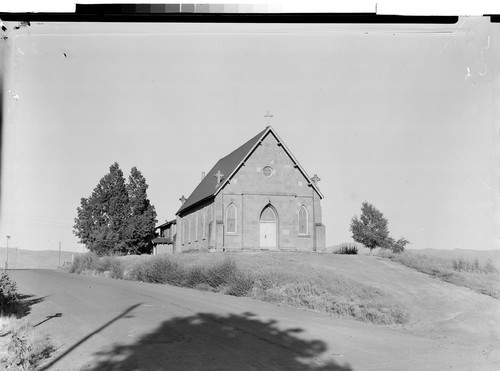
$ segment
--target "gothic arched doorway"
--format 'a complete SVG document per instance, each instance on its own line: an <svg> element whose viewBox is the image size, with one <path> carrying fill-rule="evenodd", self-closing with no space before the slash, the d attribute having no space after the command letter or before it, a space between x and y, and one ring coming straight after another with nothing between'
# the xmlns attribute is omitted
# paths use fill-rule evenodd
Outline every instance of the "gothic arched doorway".
<svg viewBox="0 0 500 371"><path fill-rule="evenodd" d="M261 213L260 218L260 248L265 249L275 249L277 246L277 231L278 219L276 210L270 205L267 205Z"/></svg>

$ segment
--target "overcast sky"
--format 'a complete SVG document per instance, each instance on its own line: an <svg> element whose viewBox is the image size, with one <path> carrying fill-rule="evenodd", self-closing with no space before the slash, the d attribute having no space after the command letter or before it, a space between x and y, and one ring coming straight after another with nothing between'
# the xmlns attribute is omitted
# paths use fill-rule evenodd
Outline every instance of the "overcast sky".
<svg viewBox="0 0 500 371"><path fill-rule="evenodd" d="M87 197L116 160L127 178L133 165L143 173L149 185L148 194L161 222L174 218L182 195L188 197L200 180L200 173L209 171L215 162L265 128L267 109L274 115L271 124L310 176L317 173L322 180L317 184L326 197L322 202L327 246L350 241L349 223L365 200L374 204L389 219L389 230L396 239L403 236L411 242L410 248L473 249L499 249L499 130L499 27L482 18L462 18L455 25L275 25L36 23L14 30L15 23L5 23L9 38L3 45L4 96L1 195L0 246L5 246L7 234L11 236L10 246L34 250L57 249L60 240L64 250L82 251L72 229L81 197Z"/></svg>

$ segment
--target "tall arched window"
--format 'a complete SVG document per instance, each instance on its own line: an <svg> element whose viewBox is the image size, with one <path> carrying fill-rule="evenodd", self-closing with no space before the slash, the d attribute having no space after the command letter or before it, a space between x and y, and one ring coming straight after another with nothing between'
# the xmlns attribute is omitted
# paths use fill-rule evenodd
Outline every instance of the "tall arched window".
<svg viewBox="0 0 500 371"><path fill-rule="evenodd" d="M231 204L227 207L226 212L226 233L236 233L237 231L237 220L236 216L237 212L235 204Z"/></svg>
<svg viewBox="0 0 500 371"><path fill-rule="evenodd" d="M298 234L301 235L308 235L308 212L305 206L301 206L298 212L298 228L299 226Z"/></svg>

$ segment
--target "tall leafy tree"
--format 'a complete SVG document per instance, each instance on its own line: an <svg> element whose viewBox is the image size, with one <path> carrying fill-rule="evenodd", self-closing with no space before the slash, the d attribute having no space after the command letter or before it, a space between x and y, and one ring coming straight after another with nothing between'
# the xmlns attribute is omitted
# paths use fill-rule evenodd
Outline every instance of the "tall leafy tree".
<svg viewBox="0 0 500 371"><path fill-rule="evenodd" d="M145 234L153 234L156 215L153 208L149 203L146 193L147 186L145 180L137 169L133 169L131 177L135 185L126 184L123 174L117 162L110 166L110 172L104 176L94 190L91 196L81 199L80 207L77 208L77 218L75 218L74 233L89 250L99 255L116 254L122 255L127 253L148 252L144 241L137 249L136 244L146 239ZM145 222L140 216L146 213L149 224Z"/></svg>
<svg viewBox="0 0 500 371"><path fill-rule="evenodd" d="M154 207L150 202L147 196L147 192L148 186L144 177L136 167L132 167L130 175L128 179L127 189L129 200L129 206L130 214L127 228L127 232L129 243L129 253L150 253L153 247L151 241L154 237L154 228L157 222L156 217L157 215Z"/></svg>
<svg viewBox="0 0 500 371"><path fill-rule="evenodd" d="M371 250L377 247L385 247L387 244L387 240L389 236L388 226L388 222L386 218L384 218L383 214L371 204L366 201L362 203L361 214L360 219L356 215L352 219L350 229L354 240L362 244Z"/></svg>

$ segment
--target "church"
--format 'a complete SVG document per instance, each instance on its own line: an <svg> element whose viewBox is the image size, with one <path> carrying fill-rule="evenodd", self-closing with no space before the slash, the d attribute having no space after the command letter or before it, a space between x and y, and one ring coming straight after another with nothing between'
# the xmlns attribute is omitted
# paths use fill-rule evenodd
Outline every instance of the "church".
<svg viewBox="0 0 500 371"><path fill-rule="evenodd" d="M315 174L311 179L304 169L271 126L267 126L264 130L226 156L220 159L202 180L187 199L183 195L180 200L182 204L176 214L176 219L163 224L158 227L160 237L154 240L156 254L161 251L180 252L191 250L220 251L261 250L280 251L325 251L325 227L322 223L321 201L324 197L316 184L320 180ZM169 243L168 247L161 248L161 243Z"/></svg>

